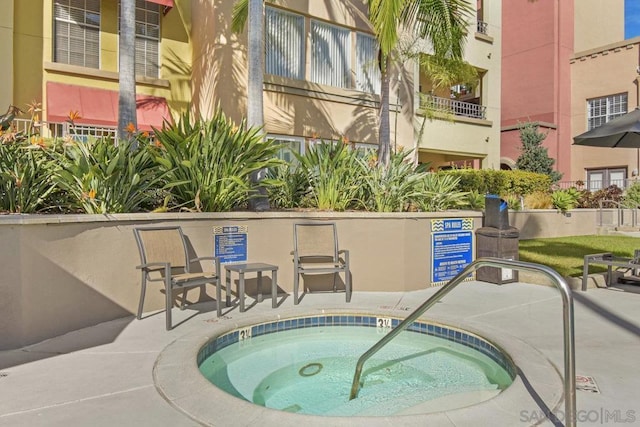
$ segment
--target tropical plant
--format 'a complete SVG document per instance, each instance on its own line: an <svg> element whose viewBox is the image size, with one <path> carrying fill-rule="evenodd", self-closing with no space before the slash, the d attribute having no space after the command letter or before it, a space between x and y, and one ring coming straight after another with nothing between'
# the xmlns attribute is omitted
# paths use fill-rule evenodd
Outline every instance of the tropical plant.
<svg viewBox="0 0 640 427"><path fill-rule="evenodd" d="M522 199L519 195L513 194L509 194L504 197L504 199L507 203L508 209L514 210L518 211L522 209L523 201L523 197Z"/></svg>
<svg viewBox="0 0 640 427"><path fill-rule="evenodd" d="M108 140L92 139L85 142L77 142L70 139L65 142L63 149L52 153L59 166L52 174L52 178L56 185L67 194L66 207L69 211L93 214L140 212L151 204L155 188L162 187L162 176L155 164L150 148L146 146L135 148L138 144L137 139L121 140L117 145Z"/></svg>
<svg viewBox="0 0 640 427"><path fill-rule="evenodd" d="M441 211L453 208L463 207L467 200L468 193L457 190L459 183L459 178L448 174L431 173L426 175L422 181L422 187L423 197L417 201L418 207L423 211L430 212Z"/></svg>
<svg viewBox="0 0 640 427"><path fill-rule="evenodd" d="M553 206L557 209L564 213L574 208L578 205L578 201L580 197L579 191L575 189L568 189L564 190L559 190L555 191L551 194L551 198Z"/></svg>
<svg viewBox="0 0 640 427"><path fill-rule="evenodd" d="M483 210L485 206L485 195L474 190L472 190L467 193L465 200L464 207L474 210Z"/></svg>
<svg viewBox="0 0 640 427"><path fill-rule="evenodd" d="M14 142L0 143L0 211L6 211L12 213L32 213L39 212L51 207L51 201L57 190L55 184L47 178L58 166L52 161L46 151L55 149L51 142L39 137L33 137L31 143L23 142Z"/></svg>
<svg viewBox="0 0 640 427"><path fill-rule="evenodd" d="M283 209L287 209L301 207L305 206L305 199L308 193L309 184L306 176L301 167L291 166L285 164L270 169L267 175L268 179L277 184L268 189L269 198L274 207Z"/></svg>
<svg viewBox="0 0 640 427"><path fill-rule="evenodd" d="M362 181L362 164L358 159L358 153L342 143L321 142L312 146L303 156L295 154L310 186L310 197L312 206L322 210L344 211L355 204Z"/></svg>
<svg viewBox="0 0 640 427"><path fill-rule="evenodd" d="M379 212L400 212L407 211L413 204L417 204L424 194L421 190L426 174L422 165L417 167L408 161L412 152L391 153L389 167L379 164L375 164L375 160L371 156L359 159L364 172L363 186L364 194L362 198L367 209Z"/></svg>
<svg viewBox="0 0 640 427"><path fill-rule="evenodd" d="M171 186L172 206L197 211L215 212L229 211L235 208L245 208L250 197L255 197L256 189L250 182L250 175L259 170L280 165L282 162L276 158L277 146L271 141L263 141L258 129L245 129L244 122L238 127L219 110L208 120L195 120L192 124L190 115L186 113L173 125L166 124L155 136L159 148L155 159L166 174L166 184ZM260 183L267 187L273 184L265 180Z"/></svg>

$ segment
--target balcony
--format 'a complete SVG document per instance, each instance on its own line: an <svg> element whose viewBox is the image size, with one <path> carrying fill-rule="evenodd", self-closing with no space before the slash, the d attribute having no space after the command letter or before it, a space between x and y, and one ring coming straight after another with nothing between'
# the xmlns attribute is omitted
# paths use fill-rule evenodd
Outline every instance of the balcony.
<svg viewBox="0 0 640 427"><path fill-rule="evenodd" d="M487 35L488 25L488 23L478 19L477 24L476 32L485 35Z"/></svg>
<svg viewBox="0 0 640 427"><path fill-rule="evenodd" d="M486 107L480 104L480 98L473 98L467 101L460 101L460 100L444 98L426 94L420 94L420 108L440 113L449 114L456 116L486 120Z"/></svg>

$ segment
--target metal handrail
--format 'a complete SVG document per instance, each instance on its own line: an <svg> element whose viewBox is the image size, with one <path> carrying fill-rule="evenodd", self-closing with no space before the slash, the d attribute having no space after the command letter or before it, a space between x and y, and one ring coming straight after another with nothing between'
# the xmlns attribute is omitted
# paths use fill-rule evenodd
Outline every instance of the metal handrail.
<svg viewBox="0 0 640 427"><path fill-rule="evenodd" d="M632 227L636 227L638 223L637 215L637 211L640 207L640 203L634 203L630 201L625 201L625 203L632 203L635 205L633 206L626 205L618 201L610 199L603 199L599 201L599 226L603 227L603 203L610 203L616 206L617 212L617 226L624 226L623 212L627 209L631 211L631 215Z"/></svg>
<svg viewBox="0 0 640 427"><path fill-rule="evenodd" d="M565 280L555 270L543 265L518 261L487 257L478 259L470 264L415 310L404 320L362 355L357 362L350 395L350 401L358 396L360 385L360 380L364 363L374 354L410 325L425 312L466 279L473 272L479 268L488 266L492 267L507 268L541 273L550 278L562 295L563 309L564 355L564 384L566 425L570 427L576 427L576 398L574 321L573 300L571 289Z"/></svg>

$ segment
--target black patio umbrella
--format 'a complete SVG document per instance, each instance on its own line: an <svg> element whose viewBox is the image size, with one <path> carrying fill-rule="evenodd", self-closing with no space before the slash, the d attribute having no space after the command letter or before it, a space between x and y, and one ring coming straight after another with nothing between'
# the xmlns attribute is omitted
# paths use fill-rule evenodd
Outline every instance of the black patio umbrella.
<svg viewBox="0 0 640 427"><path fill-rule="evenodd" d="M622 116L616 118L596 128L574 137L574 145L616 148L640 148L640 108L637 108L632 111Z"/></svg>

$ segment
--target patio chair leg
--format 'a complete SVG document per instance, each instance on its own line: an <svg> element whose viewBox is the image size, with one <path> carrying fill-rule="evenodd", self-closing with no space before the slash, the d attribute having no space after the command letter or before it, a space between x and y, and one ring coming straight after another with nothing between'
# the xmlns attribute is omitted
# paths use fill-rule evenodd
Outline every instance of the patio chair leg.
<svg viewBox="0 0 640 427"><path fill-rule="evenodd" d="M182 299L180 309L183 310L185 309L186 301L187 292L187 288L183 288L182 297Z"/></svg>
<svg viewBox="0 0 640 427"><path fill-rule="evenodd" d="M222 312L221 289L221 284L219 276L216 280L215 284L216 290L216 299L217 317L221 317ZM227 291L227 299L228 297L228 289Z"/></svg>
<svg viewBox="0 0 640 427"><path fill-rule="evenodd" d="M350 272L347 268L345 271L345 278L346 298L346 302L349 303L351 299L352 289L351 276Z"/></svg>
<svg viewBox="0 0 640 427"><path fill-rule="evenodd" d="M141 286L141 292L140 297L137 314L137 319L140 320L141 318L146 290L146 272L142 270L141 275L142 273Z"/></svg>
<svg viewBox="0 0 640 427"><path fill-rule="evenodd" d="M299 273L296 271L294 275L294 305L297 305L299 302L298 296L299 290Z"/></svg>
<svg viewBox="0 0 640 427"><path fill-rule="evenodd" d="M172 326L171 310L172 308L173 303L172 299L172 288L170 284L165 284L165 288L166 292L165 291L166 305L166 329L167 331L171 330Z"/></svg>

